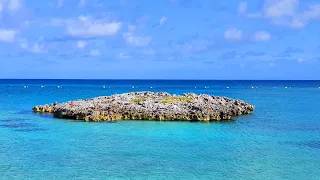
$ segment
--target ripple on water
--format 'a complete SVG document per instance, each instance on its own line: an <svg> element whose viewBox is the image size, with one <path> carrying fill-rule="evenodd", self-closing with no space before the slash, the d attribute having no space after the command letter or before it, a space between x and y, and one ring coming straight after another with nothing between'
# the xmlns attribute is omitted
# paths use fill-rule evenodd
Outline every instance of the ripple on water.
<svg viewBox="0 0 320 180"><path fill-rule="evenodd" d="M23 115L30 114L34 113L30 110L20 110L22 111L19 111L15 114Z"/></svg>
<svg viewBox="0 0 320 180"><path fill-rule="evenodd" d="M0 124L0 127L5 128L11 129L15 131L22 132L34 132L43 131L47 129L37 127L35 124L30 123L26 123L20 122L22 123L14 123L4 124ZM5 121L8 122L13 122L11 121Z"/></svg>
<svg viewBox="0 0 320 180"><path fill-rule="evenodd" d="M34 127L35 125L31 123L13 123L11 124L1 124L0 127L7 128L13 128L11 129L17 128L30 127Z"/></svg>
<svg viewBox="0 0 320 180"><path fill-rule="evenodd" d="M37 113L33 113L34 115L39 117L49 119L53 119L54 118L52 114L45 114Z"/></svg>
<svg viewBox="0 0 320 180"><path fill-rule="evenodd" d="M20 122L29 120L30 119L20 118L8 118L6 119L0 119L0 122Z"/></svg>
<svg viewBox="0 0 320 180"><path fill-rule="evenodd" d="M305 142L300 142L296 144L299 146L306 147L316 149L320 149L320 141L309 141Z"/></svg>
<svg viewBox="0 0 320 180"><path fill-rule="evenodd" d="M35 132L44 131L47 129L41 128L29 128L25 129L16 129L13 131L24 132Z"/></svg>

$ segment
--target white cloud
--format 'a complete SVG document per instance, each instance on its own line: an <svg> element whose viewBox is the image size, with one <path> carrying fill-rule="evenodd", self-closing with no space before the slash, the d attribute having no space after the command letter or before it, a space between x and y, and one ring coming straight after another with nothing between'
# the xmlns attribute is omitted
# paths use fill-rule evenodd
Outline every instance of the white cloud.
<svg viewBox="0 0 320 180"><path fill-rule="evenodd" d="M242 14L246 12L247 10L247 2L241 2L239 5L238 9L238 13L241 13Z"/></svg>
<svg viewBox="0 0 320 180"><path fill-rule="evenodd" d="M186 51L190 53L200 53L208 50L208 46L207 48L208 44L205 42L202 43L204 44L195 42L189 42L191 43L186 43L181 46L182 50Z"/></svg>
<svg viewBox="0 0 320 180"><path fill-rule="evenodd" d="M147 46L152 40L152 38L148 36L134 36L132 33L128 32L126 33L124 33L123 36L124 40L129 44L135 46L142 46L140 47Z"/></svg>
<svg viewBox="0 0 320 180"><path fill-rule="evenodd" d="M264 0L264 4L262 12L248 14L248 17L253 18L269 18L273 19L287 17L293 17L296 13L299 4L299 0Z"/></svg>
<svg viewBox="0 0 320 180"><path fill-rule="evenodd" d="M307 8L303 10L298 10L302 8L300 7L299 6L299 0L265 0L264 7L262 12L248 14L247 16L251 18L266 18L271 19L272 22L277 25L285 26L293 28L303 28L313 20L320 19L320 4L314 4L307 6Z"/></svg>
<svg viewBox="0 0 320 180"><path fill-rule="evenodd" d="M14 13L18 12L21 8L22 7L22 3L21 0L0 0L0 14L5 10L10 13Z"/></svg>
<svg viewBox="0 0 320 180"><path fill-rule="evenodd" d="M160 23L160 26L166 22L167 20L167 19L164 15L160 20L159 25Z"/></svg>
<svg viewBox="0 0 320 180"><path fill-rule="evenodd" d="M242 40L242 35L243 37L242 31L235 28L231 28L231 29L226 30L224 34L224 38L227 40L235 41L239 41Z"/></svg>
<svg viewBox="0 0 320 180"><path fill-rule="evenodd" d="M299 2L299 0L265 0L264 8L264 12L266 17L276 17L289 16L293 16L295 13L297 9Z"/></svg>
<svg viewBox="0 0 320 180"><path fill-rule="evenodd" d="M87 46L87 42L85 41L78 41L77 43L77 47L80 49L82 49L86 47Z"/></svg>
<svg viewBox="0 0 320 180"><path fill-rule="evenodd" d="M121 59L127 59L131 58L131 56L124 53L121 53L117 56Z"/></svg>
<svg viewBox="0 0 320 180"><path fill-rule="evenodd" d="M22 4L20 0L9 0L8 3L8 10L11 12L15 12L19 10L20 10L20 9L22 5L20 4Z"/></svg>
<svg viewBox="0 0 320 180"><path fill-rule="evenodd" d="M121 23L117 22L105 23L94 23L88 22L90 23L86 23L74 26L68 26L67 29L67 34L71 35L69 36L80 37L92 37L109 36L113 35L117 33L121 26Z"/></svg>
<svg viewBox="0 0 320 180"><path fill-rule="evenodd" d="M90 56L96 56L94 57L99 56L101 55L101 54L99 50L91 50L89 53Z"/></svg>
<svg viewBox="0 0 320 180"><path fill-rule="evenodd" d="M8 29L0 29L0 42L4 42L8 43L9 42L13 42L15 39L15 37L17 33L16 31Z"/></svg>
<svg viewBox="0 0 320 180"><path fill-rule="evenodd" d="M23 40L20 40L20 44L21 48L26 49L28 48L28 44L26 40L25 39L21 39Z"/></svg>
<svg viewBox="0 0 320 180"><path fill-rule="evenodd" d="M35 43L31 49L31 53L32 52L35 54L48 53L46 52L48 51L44 50L44 46L37 43Z"/></svg>
<svg viewBox="0 0 320 180"><path fill-rule="evenodd" d="M294 28L302 28L306 26L309 22L315 19L320 19L320 4L316 4L318 5L310 5L307 10L304 11L294 16L291 21L290 26Z"/></svg>
<svg viewBox="0 0 320 180"><path fill-rule="evenodd" d="M269 41L271 37L271 35L267 32L263 31L259 31L255 33L252 38L253 41L256 41L260 42L265 41Z"/></svg>
<svg viewBox="0 0 320 180"><path fill-rule="evenodd" d="M21 39L19 43L20 43L20 47L29 51L35 54L40 54L47 53L48 51L44 49L44 45L38 44L40 43L35 43L33 46L29 47L29 45L27 41L28 40L22 39Z"/></svg>
<svg viewBox="0 0 320 180"><path fill-rule="evenodd" d="M110 36L114 35L120 30L121 26L121 22L117 22L111 21L107 19L94 19L89 16L80 16L76 19L69 19L65 20L55 19L52 22L53 25L62 26L60 25L65 25L66 27L66 33L71 36L76 37L82 37L86 38L91 37L95 37Z"/></svg>

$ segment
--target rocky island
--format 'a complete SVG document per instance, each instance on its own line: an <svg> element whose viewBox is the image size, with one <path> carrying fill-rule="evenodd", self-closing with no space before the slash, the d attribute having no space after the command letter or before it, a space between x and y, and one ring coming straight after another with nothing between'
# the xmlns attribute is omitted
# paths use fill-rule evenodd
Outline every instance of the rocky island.
<svg viewBox="0 0 320 180"><path fill-rule="evenodd" d="M240 100L236 100L224 97L212 96L205 94L197 95L193 93L189 93L181 95L171 95L165 92L130 92L132 93L118 94L110 96L105 96L87 99L85 100L78 100L61 103L56 103L48 105L38 106L33 107L33 111L37 113L52 113L55 117L67 119L71 119L89 121L105 121L128 120L147 120L170 121L213 121L228 120L235 116L251 113L254 109L254 106L246 102Z"/></svg>

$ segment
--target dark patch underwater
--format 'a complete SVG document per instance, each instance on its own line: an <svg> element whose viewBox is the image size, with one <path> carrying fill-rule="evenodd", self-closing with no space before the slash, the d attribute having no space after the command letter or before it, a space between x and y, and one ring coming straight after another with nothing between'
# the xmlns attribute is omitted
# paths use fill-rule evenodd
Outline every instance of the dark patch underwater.
<svg viewBox="0 0 320 180"><path fill-rule="evenodd" d="M29 123L15 123L13 124L1 124L0 127L9 128L13 128L11 129L15 128L28 127L33 127L36 125Z"/></svg>
<svg viewBox="0 0 320 180"><path fill-rule="evenodd" d="M16 129L13 131L22 132L35 132L44 131L47 129L41 128L29 128L25 129Z"/></svg>

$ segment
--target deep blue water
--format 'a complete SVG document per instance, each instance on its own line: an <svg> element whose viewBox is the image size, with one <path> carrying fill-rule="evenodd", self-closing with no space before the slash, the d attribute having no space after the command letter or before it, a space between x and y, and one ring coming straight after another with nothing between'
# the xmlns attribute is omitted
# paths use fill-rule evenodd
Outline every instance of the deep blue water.
<svg viewBox="0 0 320 180"><path fill-rule="evenodd" d="M132 80L0 80L0 179L135 179L209 179L272 180L279 179L302 180L316 180L320 178L320 81L174 81ZM34 105L100 96L131 91L166 91L170 93L181 94L186 92L205 93L245 100L255 105L256 109L253 114L235 118L235 121L214 123L165 122L139 121L122 121L114 123L89 123L51 118L51 115L41 115L31 113L31 109Z"/></svg>

